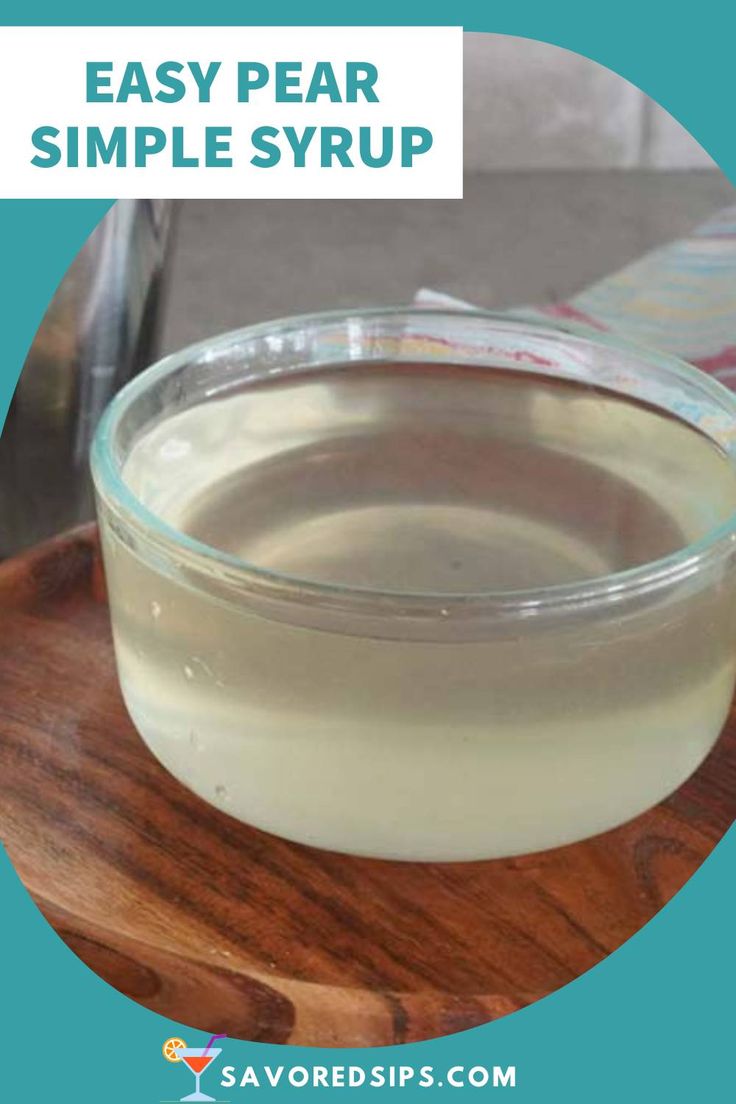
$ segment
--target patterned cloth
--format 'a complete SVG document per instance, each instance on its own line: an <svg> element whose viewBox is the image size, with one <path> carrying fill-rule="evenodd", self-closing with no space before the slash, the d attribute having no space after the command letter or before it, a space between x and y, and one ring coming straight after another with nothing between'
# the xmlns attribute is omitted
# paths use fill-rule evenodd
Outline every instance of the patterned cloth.
<svg viewBox="0 0 736 1104"><path fill-rule="evenodd" d="M594 284L567 302L510 311L513 316L542 321L556 318L579 322L600 330L612 330L641 344L674 354L712 374L736 390L736 205L719 213L697 228L692 234L647 254L618 272ZM472 309L471 305L423 288L415 297L418 304Z"/></svg>

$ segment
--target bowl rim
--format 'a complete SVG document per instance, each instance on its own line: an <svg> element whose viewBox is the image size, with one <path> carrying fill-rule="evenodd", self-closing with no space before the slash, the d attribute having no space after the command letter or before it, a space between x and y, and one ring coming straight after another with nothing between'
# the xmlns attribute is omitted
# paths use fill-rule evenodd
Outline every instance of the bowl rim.
<svg viewBox="0 0 736 1104"><path fill-rule="evenodd" d="M541 323L522 309L508 313L470 308L427 307L412 305L319 311L279 318L230 330L187 346L156 361L128 382L109 402L98 424L89 454L95 490L108 509L165 557L175 552L177 563L221 579L230 592L256 592L291 600L344 608L358 606L380 615L440 617L498 614L524 617L565 608L618 601L676 584L717 562L732 550L736 541L736 511L697 540L665 556L616 572L571 582L519 589L452 592L384 589L317 581L256 565L185 534L150 510L126 484L111 449L114 432L131 404L156 383L210 352L260 337L322 325L368 319L444 319L472 325L479 322L556 341L567 339L579 345L602 346L637 359L641 364L679 378L702 391L736 421L736 394L706 373L669 353L663 353L614 334L564 319L551 318ZM736 435L733 443L723 450L736 470ZM339 370L340 362L325 362Z"/></svg>

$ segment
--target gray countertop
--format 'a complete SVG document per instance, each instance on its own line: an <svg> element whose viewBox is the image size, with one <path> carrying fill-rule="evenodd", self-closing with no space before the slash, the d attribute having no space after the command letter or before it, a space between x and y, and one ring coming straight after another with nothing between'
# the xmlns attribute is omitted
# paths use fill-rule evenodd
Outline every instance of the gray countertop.
<svg viewBox="0 0 736 1104"><path fill-rule="evenodd" d="M433 287L487 307L558 300L627 263L648 249L687 232L691 226L734 200L734 190L718 171L689 172L566 172L486 173L467 176L463 201L195 201L182 204L163 337L167 352L221 331L270 318L319 309L408 303L419 286ZM65 449L59 449L55 467L49 468L47 427L41 454L44 479L35 481L25 468L35 493L23 496L12 479L8 491L19 510L15 536L8 547L18 547L87 516L87 509L76 509L79 480L68 468Z"/></svg>
<svg viewBox="0 0 736 1104"><path fill-rule="evenodd" d="M546 171L468 175L463 200L353 201L314 200L190 201L182 206L164 337L165 349L170 350L218 332L285 315L329 308L407 303L419 286L431 286L487 307L498 308L520 303L562 299L655 246L681 234L719 208L735 201L734 187L717 171L688 172L588 172Z"/></svg>

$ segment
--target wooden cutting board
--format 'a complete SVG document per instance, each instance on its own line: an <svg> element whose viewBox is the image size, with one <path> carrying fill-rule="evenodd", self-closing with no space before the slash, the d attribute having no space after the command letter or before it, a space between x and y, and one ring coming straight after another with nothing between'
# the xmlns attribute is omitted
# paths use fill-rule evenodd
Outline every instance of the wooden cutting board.
<svg viewBox="0 0 736 1104"><path fill-rule="evenodd" d="M96 530L90 525L0 564L0 833L17 871L45 916L77 955L110 984L147 1007L200 1029L253 1040L335 1046L389 1044L447 1034L497 1018L552 992L596 964L648 921L702 863L736 813L736 744L734 720L701 770L668 801L619 829L578 845L512 860L464 864L406 864L351 858L295 845L247 827L203 803L164 771L140 741L124 709L116 679Z"/></svg>

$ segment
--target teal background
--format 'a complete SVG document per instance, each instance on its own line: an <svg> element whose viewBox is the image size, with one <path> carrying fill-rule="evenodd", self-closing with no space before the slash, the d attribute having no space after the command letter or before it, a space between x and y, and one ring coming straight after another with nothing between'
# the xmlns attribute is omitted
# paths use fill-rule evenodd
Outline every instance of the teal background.
<svg viewBox="0 0 736 1104"><path fill-rule="evenodd" d="M733 827L702 868L654 920L603 963L561 991L499 1022L458 1035L404 1047L339 1052L228 1041L221 1062L236 1065L354 1062L360 1064L517 1065L517 1101L656 1101L725 1100L733 1098L731 993L736 984L736 956L733 951L735 831ZM189 0L158 2L130 0L125 7L79 3L64 6L64 23L93 24L463 24L466 29L500 32L546 40L587 55L633 81L676 116L708 150L732 181L736 180L736 142L732 121L733 50L736 6L704 2L686 12L661 2L576 3L564 2L442 3L438 0L344 5L331 0L313 3L307 14L302 5L284 0L275 9L230 2L200 7ZM167 1035L182 1031L191 1046L205 1037L145 1010L108 987L74 957L47 925L19 882L4 852L0 852L0 915L1 919L0 1032L11 1057L2 1060L2 1100L169 1101L190 1090L190 1074L163 1062L159 1046ZM0 422L4 416L25 355L52 292L85 238L110 204L104 201L0 201L0 239L3 244L3 317L6 351L0 366ZM59 6L46 1L5 13L5 23L59 23ZM450 1090L404 1089L405 1100ZM320 1090L280 1088L278 1092L308 1096ZM237 1090L218 1094L237 1101Z"/></svg>

